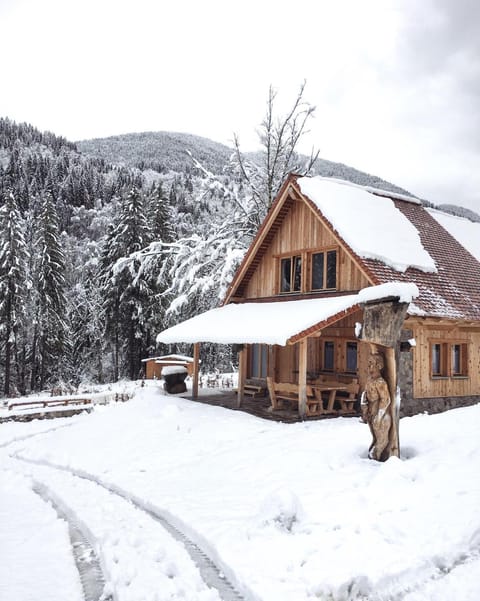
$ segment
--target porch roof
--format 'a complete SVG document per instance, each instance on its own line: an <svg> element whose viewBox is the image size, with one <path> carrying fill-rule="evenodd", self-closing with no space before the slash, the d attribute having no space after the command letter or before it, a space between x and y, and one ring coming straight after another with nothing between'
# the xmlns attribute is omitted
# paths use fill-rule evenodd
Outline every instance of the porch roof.
<svg viewBox="0 0 480 601"><path fill-rule="evenodd" d="M284 345L297 342L305 337L313 334L359 309L360 303L389 296L401 296L407 292L409 302L416 292L407 284L401 284L396 286L392 285L371 287L356 294L290 301L264 302L248 302L240 304L230 304L210 310L161 332L157 337L157 342L166 343L182 342L187 343L210 342L222 344L249 344L256 343Z"/></svg>

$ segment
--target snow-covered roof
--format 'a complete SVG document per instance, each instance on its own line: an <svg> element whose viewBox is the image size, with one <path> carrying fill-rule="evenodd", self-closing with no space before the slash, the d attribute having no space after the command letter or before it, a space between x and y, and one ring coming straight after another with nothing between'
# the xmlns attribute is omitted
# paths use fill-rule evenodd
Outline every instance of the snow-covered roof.
<svg viewBox="0 0 480 601"><path fill-rule="evenodd" d="M480 223L471 221L465 218L459 217L434 209L427 209L431 216L455 238L458 242L478 260L480 261Z"/></svg>
<svg viewBox="0 0 480 601"><path fill-rule="evenodd" d="M165 367L162 370L162 376L164 376L183 373L187 373L187 368L181 365L170 365Z"/></svg>
<svg viewBox="0 0 480 601"><path fill-rule="evenodd" d="M157 363L164 363L173 361L187 363L193 363L194 360L193 357L176 354L168 354L170 355L165 355L157 357L151 357L141 360L142 362L153 361Z"/></svg>
<svg viewBox="0 0 480 601"><path fill-rule="evenodd" d="M362 303L387 297L398 297L404 302L410 302L418 293L416 285L401 283L393 283L370 288L357 294L321 298L290 301L230 304L206 312L161 332L157 337L157 342L169 343L180 342L190 343L207 342L230 344L257 343L285 345L291 338L316 326L320 326L334 316L342 317L344 313Z"/></svg>
<svg viewBox="0 0 480 601"><path fill-rule="evenodd" d="M302 193L308 197L328 220L342 238L359 257L378 260L399 272L404 272L410 267L429 273L435 273L437 269L435 262L422 244L418 230L404 214L398 210L391 198L399 198L400 195L380 190L360 186L341 180L316 176L298 178L297 182ZM402 195L401 199L418 204L416 199Z"/></svg>

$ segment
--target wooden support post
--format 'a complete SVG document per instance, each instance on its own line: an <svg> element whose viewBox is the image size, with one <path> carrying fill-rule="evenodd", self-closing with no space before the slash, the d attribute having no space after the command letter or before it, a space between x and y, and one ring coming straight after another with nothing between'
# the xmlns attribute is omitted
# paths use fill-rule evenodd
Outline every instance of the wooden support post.
<svg viewBox="0 0 480 601"><path fill-rule="evenodd" d="M194 364L193 371L192 394L192 399L198 399L199 381L199 365L200 347L200 343L194 343L193 350L193 354Z"/></svg>
<svg viewBox="0 0 480 601"><path fill-rule="evenodd" d="M301 418L305 418L307 411L307 373L308 341L307 339L302 339L299 343L299 372L298 383L299 405L299 414Z"/></svg>
<svg viewBox="0 0 480 601"><path fill-rule="evenodd" d="M240 408L243 402L244 398L244 388L246 376L247 366L247 346L244 344L242 348L239 352L239 359L238 382L237 403L237 407Z"/></svg>
<svg viewBox="0 0 480 601"><path fill-rule="evenodd" d="M389 439L389 456L400 457L399 438L399 413L397 410L397 365L395 348L391 347L386 347L384 350L386 378L389 389L391 401L389 408L392 424Z"/></svg>
<svg viewBox="0 0 480 601"><path fill-rule="evenodd" d="M276 375L276 349L274 345L269 345L268 349L267 376L270 377L274 382Z"/></svg>

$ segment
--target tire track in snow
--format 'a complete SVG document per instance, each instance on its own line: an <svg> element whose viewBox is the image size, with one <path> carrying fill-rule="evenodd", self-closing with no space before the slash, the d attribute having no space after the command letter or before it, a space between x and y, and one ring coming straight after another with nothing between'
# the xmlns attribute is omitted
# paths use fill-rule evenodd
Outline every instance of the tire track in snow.
<svg viewBox="0 0 480 601"><path fill-rule="evenodd" d="M79 574L85 601L114 601L113 597L109 595L104 596L104 592L106 581L100 559L94 549L94 544L91 536L76 518L74 512L58 499L46 485L34 479L32 490L46 502L52 505L58 516L67 522L74 560Z"/></svg>
<svg viewBox="0 0 480 601"><path fill-rule="evenodd" d="M366 594L358 591L364 588L354 580L350 584L337 599L344 599L348 594L348 599L360 601L403 601L408 595L420 593L431 585L441 584L443 579L447 577L458 568L472 564L480 559L480 541L475 541L475 533L470 542L468 551L459 550L448 558L434 556L423 564L412 569L407 569L401 573L388 575L375 585L375 589ZM338 597L333 596L332 601ZM480 534L480 529L475 532Z"/></svg>
<svg viewBox="0 0 480 601"><path fill-rule="evenodd" d="M67 423L69 424L64 424L50 428L37 432L14 438L8 441L4 442L0 444L0 449L8 446L15 443L22 442L29 439L39 436L54 432L60 429L73 426L76 423Z"/></svg>
<svg viewBox="0 0 480 601"><path fill-rule="evenodd" d="M220 568L207 551L189 537L182 529L180 524L174 524L175 518L156 507L143 501L135 495L129 493L120 487L112 483L106 482L90 473L42 460L31 459L23 456L18 453L12 453L11 457L23 462L46 467L65 472L76 477L90 481L131 504L157 522L177 541L182 544L197 567L206 585L217 590L222 601L247 601L234 586L225 573L226 572L234 573L227 566Z"/></svg>

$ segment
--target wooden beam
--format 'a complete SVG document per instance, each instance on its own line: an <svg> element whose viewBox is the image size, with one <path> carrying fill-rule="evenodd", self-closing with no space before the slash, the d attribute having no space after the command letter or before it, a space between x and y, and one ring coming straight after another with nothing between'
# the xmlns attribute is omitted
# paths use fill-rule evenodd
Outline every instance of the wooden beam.
<svg viewBox="0 0 480 601"><path fill-rule="evenodd" d="M307 411L307 371L308 349L308 339L306 338L299 341L299 372L298 381L299 403L299 413L300 417L305 418Z"/></svg>
<svg viewBox="0 0 480 601"><path fill-rule="evenodd" d="M273 381L276 381L276 349L274 345L268 345L268 354L267 373L268 377L272 378Z"/></svg>
<svg viewBox="0 0 480 601"><path fill-rule="evenodd" d="M244 398L244 389L246 376L247 366L247 345L243 345L242 349L239 352L239 364L238 377L237 400L237 407L240 408L243 402Z"/></svg>
<svg viewBox="0 0 480 601"><path fill-rule="evenodd" d="M397 364L395 348L389 347L383 348L385 360L386 379L389 389L391 402L388 409L391 417L392 422L389 438L389 456L393 456L400 457L399 438L399 415L398 415L396 402L397 398Z"/></svg>
<svg viewBox="0 0 480 601"><path fill-rule="evenodd" d="M199 369L200 343L194 343L193 350L194 367L193 370L192 394L193 399L198 399L199 381Z"/></svg>

